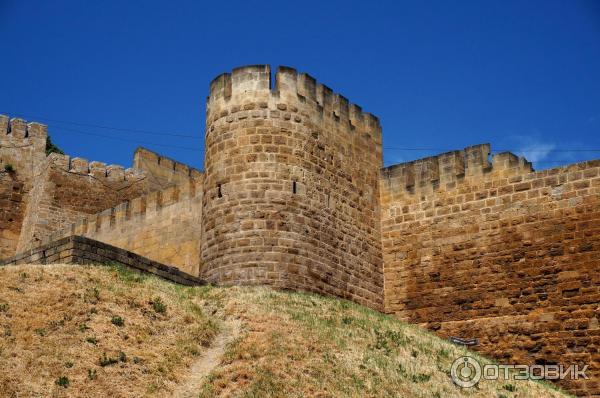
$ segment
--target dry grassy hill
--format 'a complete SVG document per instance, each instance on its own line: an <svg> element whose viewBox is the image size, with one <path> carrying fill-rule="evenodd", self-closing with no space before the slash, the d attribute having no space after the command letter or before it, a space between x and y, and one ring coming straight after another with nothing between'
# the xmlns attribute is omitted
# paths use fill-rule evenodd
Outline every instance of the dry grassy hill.
<svg viewBox="0 0 600 398"><path fill-rule="evenodd" d="M0 267L0 395L8 397L58 396L83 397L199 396L272 397L347 397L565 397L547 385L531 382L480 382L477 388L460 389L451 382L449 371L452 361L467 352L420 329L346 301L306 294L279 292L264 288L244 288L184 287L115 266L87 266L45 265Z"/></svg>

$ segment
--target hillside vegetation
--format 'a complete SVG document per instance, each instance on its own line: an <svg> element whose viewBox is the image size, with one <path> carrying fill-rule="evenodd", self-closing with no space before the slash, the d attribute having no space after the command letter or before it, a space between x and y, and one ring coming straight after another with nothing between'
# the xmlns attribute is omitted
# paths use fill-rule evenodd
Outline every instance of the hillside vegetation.
<svg viewBox="0 0 600 398"><path fill-rule="evenodd" d="M115 266L88 266L44 265L0 267L0 395L10 397L50 396L89 397L191 396L274 397L288 396L293 397L565 397L545 384L513 381L481 382L476 388L461 389L453 384L449 376L451 363L468 352L415 327L349 302L310 294L282 292L256 287L248 288L184 287Z"/></svg>

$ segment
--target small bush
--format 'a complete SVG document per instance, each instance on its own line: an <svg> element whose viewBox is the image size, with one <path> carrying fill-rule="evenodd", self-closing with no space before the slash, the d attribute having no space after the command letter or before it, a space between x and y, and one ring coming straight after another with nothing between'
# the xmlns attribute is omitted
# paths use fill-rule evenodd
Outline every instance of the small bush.
<svg viewBox="0 0 600 398"><path fill-rule="evenodd" d="M44 337L47 333L46 329L42 328L38 328L34 329L34 332L40 336Z"/></svg>
<svg viewBox="0 0 600 398"><path fill-rule="evenodd" d="M402 364L398 364L398 372L402 378L406 377L408 373L407 372L405 368Z"/></svg>
<svg viewBox="0 0 600 398"><path fill-rule="evenodd" d="M99 359L99 363L101 367L105 367L108 366L113 365L119 362L118 359L110 357L107 356L105 352L102 357Z"/></svg>
<svg viewBox="0 0 600 398"><path fill-rule="evenodd" d="M9 304L7 303L3 303L1 304L0 305L0 312L7 312L9 308Z"/></svg>
<svg viewBox="0 0 600 398"><path fill-rule="evenodd" d="M7 164L5 165L4 166L4 170L10 173L15 171L13 170L15 170L13 165L11 164Z"/></svg>
<svg viewBox="0 0 600 398"><path fill-rule="evenodd" d="M94 345L97 345L98 340L94 337L88 337L87 339L86 337L86 342L90 343Z"/></svg>
<svg viewBox="0 0 600 398"><path fill-rule="evenodd" d="M97 377L97 371L94 369L88 369L88 379L91 380L95 380Z"/></svg>
<svg viewBox="0 0 600 398"><path fill-rule="evenodd" d="M64 154L64 152L57 146L52 142L50 135L48 135L46 139L46 146L45 148L46 156L50 155L52 153Z"/></svg>
<svg viewBox="0 0 600 398"><path fill-rule="evenodd" d="M100 292L98 288L96 287L92 287L94 288L89 288L85 290L84 297L84 301L92 304L96 304L99 302L100 298Z"/></svg>
<svg viewBox="0 0 600 398"><path fill-rule="evenodd" d="M64 376L60 376L55 382L57 385L62 387L67 388L68 387L70 382L69 381L68 377Z"/></svg>
<svg viewBox="0 0 600 398"><path fill-rule="evenodd" d="M51 325L53 329L57 329L64 326L65 322L65 319L61 319L63 320L54 320L50 321L50 327Z"/></svg>
<svg viewBox="0 0 600 398"><path fill-rule="evenodd" d="M374 344L375 349L382 350L384 350L388 356L391 352L391 348L389 347L388 342L384 333L381 333L377 330L375 330L376 337L375 346Z"/></svg>
<svg viewBox="0 0 600 398"><path fill-rule="evenodd" d="M99 362L100 366L104 367L108 366L113 365L120 362L125 362L127 361L127 357L125 353L123 351L119 351L118 356L117 358L109 357L108 357L106 353L103 353L103 355L100 359Z"/></svg>
<svg viewBox="0 0 600 398"><path fill-rule="evenodd" d="M438 356L444 358L448 358L450 357L450 353L449 350L445 349L442 349L438 351Z"/></svg>
<svg viewBox="0 0 600 398"><path fill-rule="evenodd" d="M113 316L111 320L111 323L115 325L120 327L124 326L124 320L122 317L118 316Z"/></svg>
<svg viewBox="0 0 600 398"><path fill-rule="evenodd" d="M419 373L421 374L412 375L412 377L411 377L413 382L416 383L426 382L430 380L431 376L432 375L425 374Z"/></svg>
<svg viewBox="0 0 600 398"><path fill-rule="evenodd" d="M167 307L164 303L160 297L155 297L151 302L152 305L154 309L157 313L166 313Z"/></svg>
<svg viewBox="0 0 600 398"><path fill-rule="evenodd" d="M68 361L65 363L65 367L68 368L72 368L74 365L74 363L70 361Z"/></svg>
<svg viewBox="0 0 600 398"><path fill-rule="evenodd" d="M515 392L517 389L515 385L511 384L505 384L503 387L504 390L511 392Z"/></svg>

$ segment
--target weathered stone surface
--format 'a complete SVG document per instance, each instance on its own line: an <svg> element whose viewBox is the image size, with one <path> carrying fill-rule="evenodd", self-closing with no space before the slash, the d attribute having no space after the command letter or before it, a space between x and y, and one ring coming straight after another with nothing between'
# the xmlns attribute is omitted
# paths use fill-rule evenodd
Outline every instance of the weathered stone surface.
<svg viewBox="0 0 600 398"><path fill-rule="evenodd" d="M511 154L497 154L490 169L482 163L465 164L467 156L459 152L438 181L436 173L425 174L417 172L418 161L383 169L381 178L382 236L384 259L386 311L402 319L428 327L444 337L453 336L479 339L479 351L508 363L552 363L588 365L590 380L567 381L560 383L576 395L599 395L600 359L597 354L600 343L597 321L600 311L600 185L597 162L585 162L561 168L532 172L528 164ZM484 155L485 160L489 148L482 146Z"/></svg>
<svg viewBox="0 0 600 398"><path fill-rule="evenodd" d="M69 236L41 246L36 249L38 256L32 251L26 252L14 257L4 260L0 265L8 266L18 264L33 264L68 263L80 264L117 263L144 272L154 274L163 278L177 283L191 286L205 284L202 279L184 272L175 267L171 267L151 260L111 245L80 236Z"/></svg>
<svg viewBox="0 0 600 398"><path fill-rule="evenodd" d="M202 216L202 174L195 180L136 198L99 213L80 219L73 225L62 230L60 236L68 236L74 233L113 245L166 264L175 266L189 274L198 276L200 272L200 227Z"/></svg>

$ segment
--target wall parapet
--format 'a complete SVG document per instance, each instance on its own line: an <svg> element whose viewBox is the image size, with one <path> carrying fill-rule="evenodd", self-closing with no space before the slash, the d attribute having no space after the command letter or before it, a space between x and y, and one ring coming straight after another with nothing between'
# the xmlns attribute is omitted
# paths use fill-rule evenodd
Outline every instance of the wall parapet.
<svg viewBox="0 0 600 398"><path fill-rule="evenodd" d="M143 147L138 147L135 151L134 155L133 168L143 170L150 166L153 167L158 167L162 170L175 174L186 176L193 179L198 179L202 178L202 172L197 169L150 150Z"/></svg>
<svg viewBox="0 0 600 398"><path fill-rule="evenodd" d="M35 170L42 164L46 158L45 148L48 134L46 125L35 122L28 122L19 118L10 118L5 115L0 115L0 167L10 164L15 169L19 179L26 182L27 192L31 187L31 180L35 174Z"/></svg>
<svg viewBox="0 0 600 398"><path fill-rule="evenodd" d="M143 272L152 274L179 284L191 286L204 285L205 281L195 276L186 273L175 267L169 266L117 247L81 236L71 236L59 239L33 249L26 251L6 260L0 262L0 266L6 266L24 264L50 264L55 263L91 265L117 263Z"/></svg>
<svg viewBox="0 0 600 398"><path fill-rule="evenodd" d="M47 126L41 123L35 122L28 122L20 118L11 118L6 115L0 115L0 142L2 145L11 144L17 144L19 143L24 144L28 143L28 138L42 138L45 140L47 136Z"/></svg>
<svg viewBox="0 0 600 398"><path fill-rule="evenodd" d="M141 196L104 210L98 213L80 218L78 222L72 223L67 227L52 233L44 237L37 246L47 244L55 240L74 235L89 236L93 237L97 232L104 232L117 229L131 220L147 217L153 217L162 209L172 205L192 199L202 193L202 179L179 185L169 187L161 191L154 191L146 195Z"/></svg>
<svg viewBox="0 0 600 398"><path fill-rule="evenodd" d="M90 176L99 179L105 179L108 181L127 181L134 182L145 178L145 173L141 170L134 168L125 168L119 165L107 165L106 163L95 161L89 161L86 159L78 157L71 157L68 155L53 153L47 156L47 166L52 166L56 168L70 173Z"/></svg>
<svg viewBox="0 0 600 398"><path fill-rule="evenodd" d="M381 177L385 183L399 190L407 193L424 192L451 189L463 180L473 177L478 177L488 174L510 176L527 174L533 172L532 164L524 158L509 152L505 152L494 154L490 162L489 157L491 149L489 144L478 144L459 150L452 151L429 157L418 159L413 161L389 166L381 169Z"/></svg>

